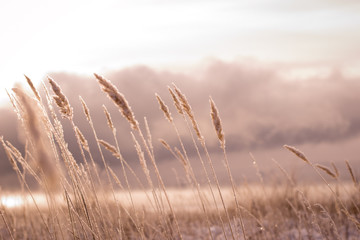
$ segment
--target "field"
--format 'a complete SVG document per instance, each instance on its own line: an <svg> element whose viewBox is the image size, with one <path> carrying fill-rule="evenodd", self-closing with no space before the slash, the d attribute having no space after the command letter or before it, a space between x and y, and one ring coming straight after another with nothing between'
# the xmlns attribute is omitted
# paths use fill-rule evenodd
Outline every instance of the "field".
<svg viewBox="0 0 360 240"><path fill-rule="evenodd" d="M209 112L222 154L221 161L226 173L227 184L219 184L218 166L209 152L203 134L185 94L175 84L168 89L177 112L172 114L160 96L156 95L160 110L178 138L178 147L173 147L163 139L159 140L164 148L182 165L185 182L178 188L168 187L160 173L154 150L151 132L145 117L144 126L139 123L126 99L110 81L99 75L94 74L103 92L107 95L130 125L133 144L138 155L138 163L142 171L142 177L137 173L122 155L117 138L117 132L109 112L104 105L104 114L113 137L113 144L99 138L86 102L80 97L83 110L97 144L97 149L90 149L88 142L75 122L73 116L73 108L57 83L49 77L50 89L43 85L45 94L41 95L28 77L31 94L20 88L14 88L9 97L20 122L26 139L25 155L1 137L2 145L21 185L19 193L1 193L1 210L0 235L2 239L250 239L360 239L360 188L355 171L349 162L344 162L352 182L342 180L336 165L331 163L327 166L317 164L294 146L283 145L286 150L314 172L320 181L310 185L299 184L277 161L273 162L278 168L281 181L270 183L264 182L257 161L253 157L253 165L258 177L258 184L234 181L226 149L226 137L223 131L220 115L215 103L211 98ZM75 159L64 136L63 127L56 110L72 127L82 158ZM190 138L197 153L197 159L203 175L196 174L182 139L185 134ZM109 152L121 162L121 172L115 171L104 156L105 151ZM176 113L187 127L186 133L181 133L173 118ZM94 151L100 151L103 175L92 155ZM28 180L37 182L41 190L35 192L29 185ZM130 183L129 179L135 179L136 185Z"/></svg>

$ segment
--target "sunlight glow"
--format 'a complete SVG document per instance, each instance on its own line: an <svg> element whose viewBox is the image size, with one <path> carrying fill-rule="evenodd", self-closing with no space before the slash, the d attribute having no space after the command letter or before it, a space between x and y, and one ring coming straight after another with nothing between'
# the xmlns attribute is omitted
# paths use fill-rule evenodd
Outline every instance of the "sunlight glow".
<svg viewBox="0 0 360 240"><path fill-rule="evenodd" d="M18 207L22 206L24 203L23 198L19 195L8 195L10 196L5 196L1 197L1 205L2 205L7 208L11 208Z"/></svg>
<svg viewBox="0 0 360 240"><path fill-rule="evenodd" d="M26 194L27 195L23 196L20 194L6 194L0 197L0 206L3 206L7 208L14 208L23 206L25 204L28 206L34 206L34 200L39 208L47 207L47 203L46 196L41 193L37 193L32 195ZM57 202L62 202L62 196L60 195L55 198Z"/></svg>

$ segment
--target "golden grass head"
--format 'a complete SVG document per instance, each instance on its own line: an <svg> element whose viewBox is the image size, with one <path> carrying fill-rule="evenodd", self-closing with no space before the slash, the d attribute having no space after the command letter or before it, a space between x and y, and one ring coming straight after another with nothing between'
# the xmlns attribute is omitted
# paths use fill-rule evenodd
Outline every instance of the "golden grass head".
<svg viewBox="0 0 360 240"><path fill-rule="evenodd" d="M73 110L68 101L67 97L63 94L61 89L60 87L52 78L48 77L48 80L51 86L53 91L55 94L53 97L53 98L60 109L60 111L62 115L63 118L67 118L70 120L72 119L73 115Z"/></svg>
<svg viewBox="0 0 360 240"><path fill-rule="evenodd" d="M80 96L79 95L79 99L82 105L84 113L89 123L91 121L90 112L90 111L86 103L82 97Z"/></svg>
<svg viewBox="0 0 360 240"><path fill-rule="evenodd" d="M307 163L310 164L310 162L302 152L296 148L292 146L286 145L282 146L287 149L293 153L298 157Z"/></svg>
<svg viewBox="0 0 360 240"><path fill-rule="evenodd" d="M315 166L320 169L322 170L327 174L335 179L337 179L337 177L338 177L336 173L333 173L330 169L325 166L318 164L315 165Z"/></svg>
<svg viewBox="0 0 360 240"><path fill-rule="evenodd" d="M118 157L116 158L120 158L120 154L119 153L115 147L109 143L103 140L99 139L98 141L101 145L105 147L105 149L106 149L114 155L112 156Z"/></svg>
<svg viewBox="0 0 360 240"><path fill-rule="evenodd" d="M186 96L181 92L179 88L178 89L174 83L173 84L174 90L177 96L178 101L181 103L181 107L182 111L186 113L188 116L192 124L194 130L199 140L203 142L204 138L201 133L192 111L192 109L189 103L186 98Z"/></svg>
<svg viewBox="0 0 360 240"><path fill-rule="evenodd" d="M170 95L171 95L175 106L178 112L178 113L182 115L183 113L183 111L180 103L178 98L172 89L168 86L168 91L169 89Z"/></svg>
<svg viewBox="0 0 360 240"><path fill-rule="evenodd" d="M36 89L33 83L29 77L25 75L24 75L26 79L28 84L32 90L35 96L39 102L41 102L41 98L40 95Z"/></svg>
<svg viewBox="0 0 360 240"><path fill-rule="evenodd" d="M356 187L358 184L357 180L355 176L351 166L349 162L346 160L345 162L348 170L351 176L353 182Z"/></svg>
<svg viewBox="0 0 360 240"><path fill-rule="evenodd" d="M88 152L90 151L90 149L88 143L86 139L78 127L75 126L75 129L77 136L81 143L84 149Z"/></svg>
<svg viewBox="0 0 360 240"><path fill-rule="evenodd" d="M212 98L210 97L209 101L210 103L211 112L210 113L212 119L213 125L217 134L219 140L223 148L225 145L225 139L222 127L221 120L219 116L219 114L218 109L217 109L215 104Z"/></svg>
<svg viewBox="0 0 360 240"><path fill-rule="evenodd" d="M177 98L181 105L181 108L189 115L190 119L192 115L193 116L191 107L186 97L174 83L173 84L174 90L177 96Z"/></svg>
<svg viewBox="0 0 360 240"><path fill-rule="evenodd" d="M114 126L113 122L111 118L111 116L105 105L102 105L107 121L107 123L110 129L114 131L116 130Z"/></svg>
<svg viewBox="0 0 360 240"><path fill-rule="evenodd" d="M4 142L3 137L4 136L0 136L0 141L2 144L4 148L6 154L9 160L12 167L16 172L18 168L17 165L17 164L14 158L10 152L10 147ZM15 153L18 154L17 150ZM12 146L11 144L10 146ZM9 143L8 144L9 146Z"/></svg>
<svg viewBox="0 0 360 240"><path fill-rule="evenodd" d="M98 81L99 85L100 84L102 89L114 103L119 109L124 118L126 118L130 124L132 129L137 130L139 130L139 125L135 118L134 114L131 109L127 101L123 95L118 90L115 85L113 85L110 81L99 75L95 73L94 74L94 75Z"/></svg>
<svg viewBox="0 0 360 240"><path fill-rule="evenodd" d="M338 170L338 169L334 163L335 162L331 162L332 167L334 170L335 174L337 178L341 175L340 174Z"/></svg>
<svg viewBox="0 0 360 240"><path fill-rule="evenodd" d="M170 146L165 140L160 138L159 140L158 138L159 141L167 150L172 151Z"/></svg>
<svg viewBox="0 0 360 240"><path fill-rule="evenodd" d="M165 116L167 120L171 123L173 122L173 119L170 112L169 113L169 108L167 106L158 94L156 93L155 95L158 101L160 108L164 113Z"/></svg>

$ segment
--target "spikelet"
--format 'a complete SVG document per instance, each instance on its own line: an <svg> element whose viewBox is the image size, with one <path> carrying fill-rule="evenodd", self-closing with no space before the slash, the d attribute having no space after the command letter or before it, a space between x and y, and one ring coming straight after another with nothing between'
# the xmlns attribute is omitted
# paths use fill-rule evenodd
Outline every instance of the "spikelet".
<svg viewBox="0 0 360 240"><path fill-rule="evenodd" d="M166 104L163 101L160 96L156 93L155 95L158 101L160 108L163 112L167 120L171 123L173 122L173 119Z"/></svg>
<svg viewBox="0 0 360 240"><path fill-rule="evenodd" d="M351 166L349 162L346 160L345 162L348 170L351 176L353 182L356 187L358 183L357 182L356 178L354 174Z"/></svg>
<svg viewBox="0 0 360 240"><path fill-rule="evenodd" d="M24 75L26 79L28 84L32 90L35 96L39 102L41 102L41 98L38 92L33 84L33 83L30 78L25 75Z"/></svg>
<svg viewBox="0 0 360 240"><path fill-rule="evenodd" d="M188 116L191 121L193 128L197 136L200 141L203 141L204 138L203 137L201 134L200 130L194 116L190 105L186 98L186 96L177 88L175 84L173 84L175 92L181 104L182 109Z"/></svg>
<svg viewBox="0 0 360 240"><path fill-rule="evenodd" d="M11 151L13 154L17 159L21 159L22 157L22 155L19 150L15 147L8 141L6 141L6 145L11 149ZM2 141L2 136L1 139Z"/></svg>
<svg viewBox="0 0 360 240"><path fill-rule="evenodd" d="M77 136L81 143L84 149L88 152L90 151L88 143L81 131L80 131L78 127L75 126L75 129Z"/></svg>
<svg viewBox="0 0 360 240"><path fill-rule="evenodd" d="M67 118L70 120L72 119L73 115L73 110L69 103L67 98L66 97L62 92L60 87L59 86L52 78L48 77L48 79L53 91L55 94L53 97L53 98L60 109L60 111L62 115L63 118Z"/></svg>
<svg viewBox="0 0 360 240"><path fill-rule="evenodd" d="M9 148L5 143L3 139L3 136L0 136L0 141L2 144L4 148L6 154L9 160L12 167L16 172L18 168L15 160L10 152L10 149Z"/></svg>
<svg viewBox="0 0 360 240"><path fill-rule="evenodd" d="M183 113L183 109L182 111L181 105L177 97L171 88L168 85L168 89L171 95L175 106L178 112L178 113L182 115Z"/></svg>
<svg viewBox="0 0 360 240"><path fill-rule="evenodd" d="M103 91L108 94L108 97L113 101L115 105L117 105L124 118L126 118L130 124L132 129L137 130L139 130L139 125L137 121L136 121L133 113L127 101L123 95L118 90L115 85L114 85L108 80L101 76L94 73L94 74L102 88L102 92Z"/></svg>
<svg viewBox="0 0 360 240"><path fill-rule="evenodd" d="M338 178L340 175L338 169L334 163L335 162L331 162L331 164L335 172L336 177Z"/></svg>
<svg viewBox="0 0 360 240"><path fill-rule="evenodd" d="M120 156L118 152L114 146L103 140L99 139L98 142L102 145L115 156L115 157L120 158Z"/></svg>
<svg viewBox="0 0 360 240"><path fill-rule="evenodd" d="M320 169L322 170L330 176L336 179L337 177L337 175L330 170L330 169L325 166L318 164L315 165L315 166Z"/></svg>
<svg viewBox="0 0 360 240"><path fill-rule="evenodd" d="M65 144L63 128L60 122L55 113L52 103L52 99L46 86L44 82L42 80L42 86L45 93L45 95L47 102L48 107L50 111L52 117L54 121L54 128L57 133L58 134L60 139L62 139Z"/></svg>
<svg viewBox="0 0 360 240"><path fill-rule="evenodd" d="M170 146L165 140L160 138L160 139L157 140L165 147L165 148L171 152L172 151Z"/></svg>
<svg viewBox="0 0 360 240"><path fill-rule="evenodd" d="M79 101L80 99L83 109L84 113L89 123L91 121L89 107L88 109L87 105L84 100L80 95L79 97Z"/></svg>
<svg viewBox="0 0 360 240"><path fill-rule="evenodd" d="M223 131L220 117L219 116L218 110L215 105L215 104L210 96L209 103L210 101L211 112L210 112L213 124L214 127L217 134L217 135L222 147L225 147L225 140Z"/></svg>
<svg viewBox="0 0 360 240"><path fill-rule="evenodd" d="M192 115L192 111L191 107L188 102L186 96L181 92L179 88L177 88L175 84L173 84L174 88L174 90L181 105L181 107L188 115Z"/></svg>
<svg viewBox="0 0 360 240"><path fill-rule="evenodd" d="M105 105L102 105L102 106L104 110L105 116L106 114L107 123L110 129L114 131L116 130L113 124L110 113L108 111Z"/></svg>
<svg viewBox="0 0 360 240"><path fill-rule="evenodd" d="M282 146L295 154L295 155L307 163L310 164L310 162L301 151L294 147L287 145Z"/></svg>

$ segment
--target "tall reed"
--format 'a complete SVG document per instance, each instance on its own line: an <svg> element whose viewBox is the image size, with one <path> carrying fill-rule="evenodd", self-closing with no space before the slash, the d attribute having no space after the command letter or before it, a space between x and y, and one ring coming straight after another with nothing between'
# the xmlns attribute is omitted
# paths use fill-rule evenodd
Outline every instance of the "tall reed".
<svg viewBox="0 0 360 240"><path fill-rule="evenodd" d="M87 137L86 126L78 124L74 117L74 111L61 87L51 78L47 78L54 96L50 96L47 86L42 83L43 91L38 91L29 77L25 76L30 92L18 87L7 93L21 125L25 142L24 148L18 148L0 135L0 142L21 185L23 205L19 208L10 209L3 199L3 192L0 187L0 239L52 239L56 240L79 239L214 239L257 239L261 240L278 239L357 239L360 232L359 215L359 186L356 169L345 160L346 173L340 172L334 162L330 165L314 163L298 149L289 145L284 146L314 170L330 191L321 192L323 188L301 186L277 161L273 160L286 178L285 186L276 184L272 187L267 182L266 175L261 172L254 156L250 154L260 180L261 189L244 180L241 186L235 181L228 157L226 139L220 115L214 100L210 97L210 116L222 154L222 161L230 188L221 186L214 164L198 122L187 98L175 85L168 89L178 115L173 117L169 108L159 94L155 94L160 110L175 131L177 142L159 139L160 144L182 165L189 190L189 194L182 189L175 190L182 195L177 196L166 186L157 162L157 145L153 143L151 130L146 117L143 125L138 122L128 102L113 83L99 75L95 75L100 87L114 103L131 128L130 133L139 162L128 162L122 154L114 122L107 108L103 106L107 124L114 140L100 139L89 108L84 99L80 97L83 112L92 132L92 139ZM63 128L62 121L69 121L78 146L77 156L70 149L66 140L68 132ZM36 181L46 197L44 207L37 199L28 179ZM119 171L111 166L103 154L104 148L120 160ZM204 175L204 184L192 164L199 159ZM179 132L177 116L189 131L187 135ZM94 139L100 154L99 160L94 156L91 148ZM138 165L146 177L144 182L135 170ZM130 173L141 189L134 189L130 178ZM342 181L346 175L353 182L351 187ZM190 148L195 148L197 156L190 160ZM54 109L55 104L64 120L61 121ZM139 204L137 197L140 192L145 200ZM193 146L184 144L190 136ZM187 210L188 204L194 204L194 209ZM114 183L121 189L115 192ZM106 175L102 178L101 167ZM225 199L232 203L225 205Z"/></svg>
<svg viewBox="0 0 360 240"><path fill-rule="evenodd" d="M155 158L150 149L149 145L146 141L138 122L135 117L128 103L124 97L112 83L106 79L99 75L94 74L100 85L102 89L114 103L119 109L124 118L126 118L130 124L132 129L136 131L139 135L147 152L155 171L157 177L161 187L165 195L165 197L171 212L171 214L175 222L176 228L179 235L180 239L182 239L182 235L180 231L179 225L174 212L173 208L166 190L165 185L163 181L155 161Z"/></svg>

